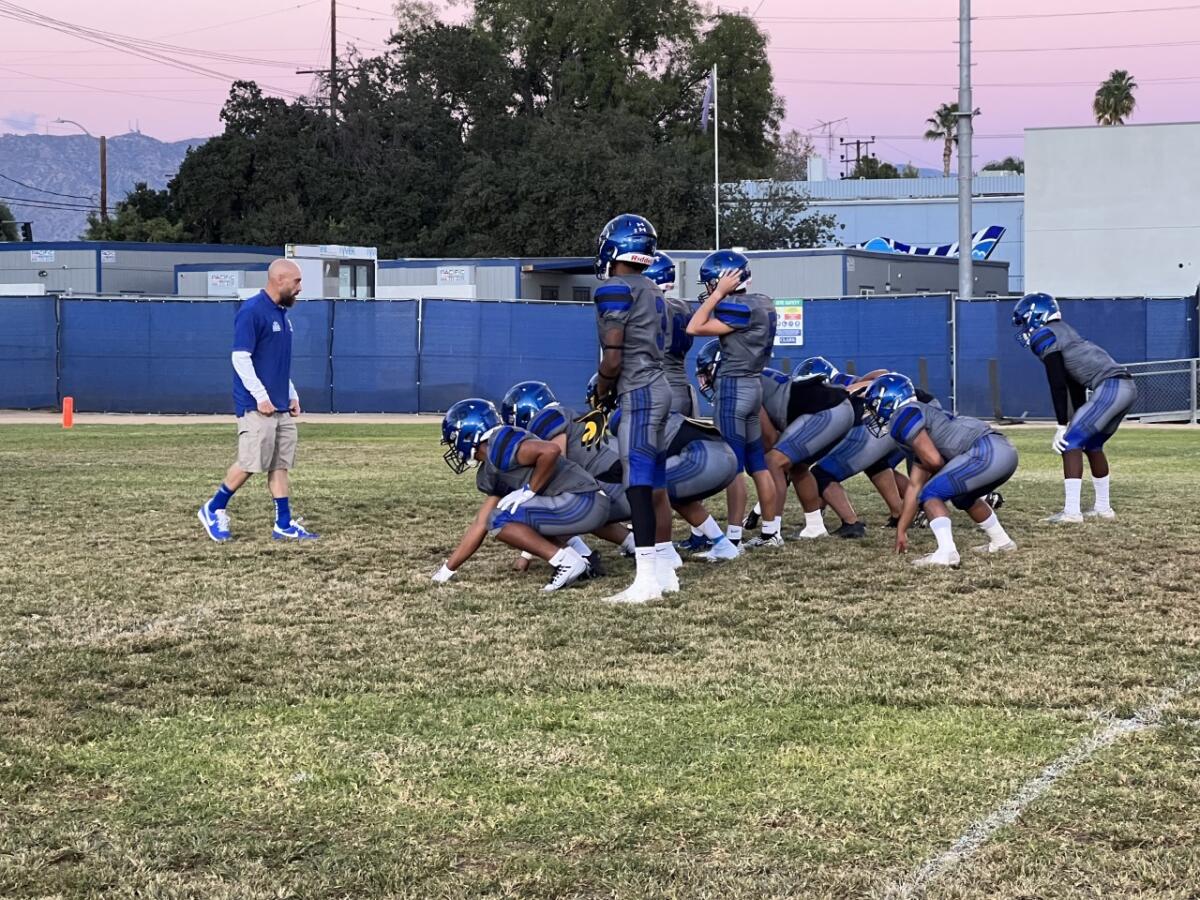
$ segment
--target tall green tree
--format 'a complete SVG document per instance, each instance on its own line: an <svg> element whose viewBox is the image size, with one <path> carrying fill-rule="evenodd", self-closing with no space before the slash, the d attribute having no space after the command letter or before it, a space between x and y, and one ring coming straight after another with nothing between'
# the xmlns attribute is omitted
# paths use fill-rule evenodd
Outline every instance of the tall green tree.
<svg viewBox="0 0 1200 900"><path fill-rule="evenodd" d="M739 184L722 186L721 225L723 243L727 246L743 246L756 249L793 249L826 246L834 243L838 224L834 215L810 213L808 196L786 184L771 181L758 184Z"/></svg>
<svg viewBox="0 0 1200 900"><path fill-rule="evenodd" d="M852 179L893 179L902 177L900 170L890 162L880 161L876 156L866 156L859 159L848 177Z"/></svg>
<svg viewBox="0 0 1200 900"><path fill-rule="evenodd" d="M18 226L14 220L15 218L11 210L4 202L0 201L0 241L17 241L19 238L19 231Z"/></svg>
<svg viewBox="0 0 1200 900"><path fill-rule="evenodd" d="M1025 168L1025 164L1023 159L1012 156L1006 156L1003 160L988 162L983 168L986 170L1005 171L1009 171L1018 174L1024 174Z"/></svg>
<svg viewBox="0 0 1200 900"><path fill-rule="evenodd" d="M101 221L97 213L88 213L86 232L83 236L85 240L130 241L139 242L176 242L184 240L184 230L180 223L169 190L153 190L144 182L138 182L126 197L119 202L107 221Z"/></svg>
<svg viewBox="0 0 1200 900"><path fill-rule="evenodd" d="M1137 85L1133 77L1125 70L1118 69L1112 71L1107 79L1099 85L1093 100L1093 112L1098 125L1122 125L1135 109L1136 103L1134 95Z"/></svg>
<svg viewBox="0 0 1200 900"><path fill-rule="evenodd" d="M934 115L926 120L928 127L924 134L924 139L943 142L943 175L949 177L953 150L958 142L959 114L959 107L957 103L950 104L942 104L935 110ZM973 111L973 115L977 116L981 112L978 108Z"/></svg>

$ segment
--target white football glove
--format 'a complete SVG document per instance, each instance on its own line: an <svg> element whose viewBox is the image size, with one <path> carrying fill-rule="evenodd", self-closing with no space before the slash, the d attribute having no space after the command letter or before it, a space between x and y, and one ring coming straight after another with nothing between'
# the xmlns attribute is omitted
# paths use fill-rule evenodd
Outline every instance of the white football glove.
<svg viewBox="0 0 1200 900"><path fill-rule="evenodd" d="M498 508L501 512L513 513L521 505L535 496L535 492L530 489L527 484L522 488L511 492L499 501Z"/></svg>
<svg viewBox="0 0 1200 900"><path fill-rule="evenodd" d="M1054 437L1051 445L1054 452L1060 455L1067 449L1067 444L1065 438L1067 427L1059 424L1056 429Z"/></svg>
<svg viewBox="0 0 1200 900"><path fill-rule="evenodd" d="M442 568L431 578L435 583L442 584L447 582L456 574L454 570L449 569L447 565L443 564Z"/></svg>

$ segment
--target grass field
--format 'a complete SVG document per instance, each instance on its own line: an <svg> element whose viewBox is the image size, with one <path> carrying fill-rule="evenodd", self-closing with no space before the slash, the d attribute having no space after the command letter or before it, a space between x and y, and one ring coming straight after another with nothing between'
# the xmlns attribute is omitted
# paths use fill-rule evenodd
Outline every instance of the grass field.
<svg viewBox="0 0 1200 900"><path fill-rule="evenodd" d="M1200 433L1126 429L1110 444L1118 521L1055 531L1037 521L1061 504L1061 480L1048 429L1014 433L1023 459L1000 516L1022 549L999 560L965 554L960 572L919 571L892 555L881 504L856 481L847 486L872 527L866 542L797 543L716 569L689 562L678 598L648 608L611 608L596 601L626 582L633 568L605 551L615 575L601 583L543 596L545 566L525 578L508 573L509 551L492 542L445 588L429 583L477 501L469 475L456 479L442 464L433 426L303 426L293 504L325 538L311 547L272 544L265 484L252 482L232 503L235 543L218 547L204 536L194 514L233 457L232 426L0 428L0 896L152 898L517 897L882 897L1076 743L1200 671L1200 519L1196 512ZM1174 697L1153 725L1114 742L1068 773L982 848L923 887L931 898L1197 897L1200 893L1200 686ZM960 548L979 542L956 518Z"/></svg>

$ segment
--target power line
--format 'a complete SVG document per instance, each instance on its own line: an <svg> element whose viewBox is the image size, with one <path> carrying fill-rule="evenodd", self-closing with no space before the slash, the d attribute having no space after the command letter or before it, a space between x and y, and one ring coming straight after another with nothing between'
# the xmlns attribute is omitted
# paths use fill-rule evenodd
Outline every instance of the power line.
<svg viewBox="0 0 1200 900"><path fill-rule="evenodd" d="M15 197L0 195L0 200L11 206L14 205L45 209L81 211L90 211L98 208L94 205L73 204L62 202Z"/></svg>
<svg viewBox="0 0 1200 900"><path fill-rule="evenodd" d="M321 0L307 0L309 1L287 7L242 18L204 26L186 31L176 32L162 36L164 37L179 37L228 26L256 20L300 9L314 5Z"/></svg>
<svg viewBox="0 0 1200 900"><path fill-rule="evenodd" d="M220 106L223 104L210 101L190 100L149 95L136 92L79 83L49 76L37 75L21 71L5 66L0 66L0 70L31 78L59 83L87 91L93 91L120 95L163 102L184 103L193 105Z"/></svg>
<svg viewBox="0 0 1200 900"><path fill-rule="evenodd" d="M1200 45L1200 41L1171 41L1166 42L1104 45L1091 45L1056 47L1028 47L1008 48L974 49L974 54L1026 53L1051 53L1081 51L1147 49L1157 49L1181 47L1190 47ZM839 48L817 47L769 47L767 52L798 53L817 55L859 54L884 55L913 55L956 54L960 51L956 48Z"/></svg>
<svg viewBox="0 0 1200 900"><path fill-rule="evenodd" d="M972 16L972 21L999 21L1104 16L1184 11L1200 9L1200 3L1185 5L1149 7L1126 9L1056 12L1017 14L1001 14ZM758 21L769 22L820 24L874 24L878 23L903 24L954 22L958 20L955 16L901 17L828 17L806 16L764 16Z"/></svg>
<svg viewBox="0 0 1200 900"><path fill-rule="evenodd" d="M775 79L776 84L801 84L843 86L864 86L889 88L900 87L928 87L952 90L953 86L950 81L937 82L860 81L837 79L785 79ZM973 87L993 89L1020 88L1097 87L1098 81L1087 81L1041 82L1012 82L976 83ZM1191 75L1160 78L1137 78L1138 84L1189 85L1200 82L1200 75Z"/></svg>
<svg viewBox="0 0 1200 900"><path fill-rule="evenodd" d="M26 189L62 197L85 200L90 200L94 198L86 196L63 193L41 188L28 184L6 175L0 173L0 179L10 182Z"/></svg>

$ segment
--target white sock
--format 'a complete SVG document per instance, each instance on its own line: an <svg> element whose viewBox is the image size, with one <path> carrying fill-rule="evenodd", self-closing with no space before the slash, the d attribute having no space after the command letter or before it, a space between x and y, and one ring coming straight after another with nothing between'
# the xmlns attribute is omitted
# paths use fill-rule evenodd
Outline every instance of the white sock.
<svg viewBox="0 0 1200 900"><path fill-rule="evenodd" d="M578 553L570 547L563 547L548 561L554 566L570 565L577 561L583 561Z"/></svg>
<svg viewBox="0 0 1200 900"><path fill-rule="evenodd" d="M713 517L709 516L698 528L693 530L711 541L716 542L725 536Z"/></svg>
<svg viewBox="0 0 1200 900"><path fill-rule="evenodd" d="M691 534L698 537L701 536L706 536L702 527L691 526ZM713 521L710 516L708 521Z"/></svg>
<svg viewBox="0 0 1200 900"><path fill-rule="evenodd" d="M753 513L758 515L761 517L762 512L761 503L757 501L753 508Z"/></svg>
<svg viewBox="0 0 1200 900"><path fill-rule="evenodd" d="M631 531L624 539L620 545L620 551L624 553L633 553L635 550L635 539Z"/></svg>
<svg viewBox="0 0 1200 900"><path fill-rule="evenodd" d="M1106 511L1110 509L1110 476L1097 477L1093 476L1093 485L1095 493L1095 500L1094 507L1099 511Z"/></svg>
<svg viewBox="0 0 1200 900"><path fill-rule="evenodd" d="M656 568L657 562L657 554L654 547L637 547L635 551L636 569L635 581L651 580L657 584Z"/></svg>
<svg viewBox="0 0 1200 900"><path fill-rule="evenodd" d="M657 542L654 547L656 555L661 558L674 559L677 554L672 541Z"/></svg>
<svg viewBox="0 0 1200 900"><path fill-rule="evenodd" d="M568 542L568 546L577 552L580 556L585 558L591 555L592 551L590 547L578 536L573 536Z"/></svg>
<svg viewBox="0 0 1200 900"><path fill-rule="evenodd" d="M736 542L742 540L742 527L739 525L734 525L730 524L727 529L727 537L732 541Z"/></svg>
<svg viewBox="0 0 1200 900"><path fill-rule="evenodd" d="M1064 478L1065 492L1064 514L1076 516L1081 515L1080 506L1080 500L1082 484L1082 478Z"/></svg>
<svg viewBox="0 0 1200 900"><path fill-rule="evenodd" d="M805 531L825 531L822 512L818 510L811 512L805 512Z"/></svg>
<svg viewBox="0 0 1200 900"><path fill-rule="evenodd" d="M947 554L957 551L953 539L951 521L948 517L942 516L931 520L928 525L933 532L938 544L937 552Z"/></svg>
<svg viewBox="0 0 1200 900"><path fill-rule="evenodd" d="M1006 532L999 522L997 516L993 513L989 518L979 525L980 529L984 531L987 535L991 544L996 546L1008 543L1010 539Z"/></svg>
<svg viewBox="0 0 1200 900"><path fill-rule="evenodd" d="M778 533L781 527L781 515L768 520L763 519L761 529L763 536L769 536Z"/></svg>

